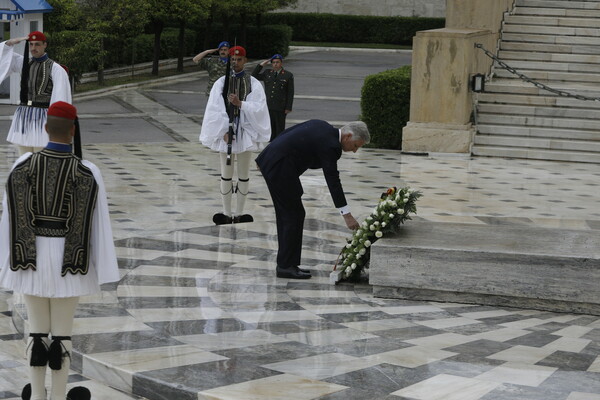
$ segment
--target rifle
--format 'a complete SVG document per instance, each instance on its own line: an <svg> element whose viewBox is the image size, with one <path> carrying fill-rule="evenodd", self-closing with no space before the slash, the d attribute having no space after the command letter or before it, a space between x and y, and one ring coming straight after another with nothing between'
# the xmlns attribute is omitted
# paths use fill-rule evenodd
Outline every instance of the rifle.
<svg viewBox="0 0 600 400"><path fill-rule="evenodd" d="M229 118L229 127L227 149L227 159L226 164L231 165L232 144L234 133L233 129L234 115L233 105L229 102L228 98L230 82L231 78L231 57L229 57L227 62L226 69L225 78L222 95L225 104L225 108Z"/></svg>

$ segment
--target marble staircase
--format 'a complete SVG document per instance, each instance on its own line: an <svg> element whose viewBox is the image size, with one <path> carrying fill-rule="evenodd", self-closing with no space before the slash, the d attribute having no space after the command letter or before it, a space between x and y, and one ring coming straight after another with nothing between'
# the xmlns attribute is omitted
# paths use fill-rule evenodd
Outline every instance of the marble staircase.
<svg viewBox="0 0 600 400"><path fill-rule="evenodd" d="M492 68L492 77L486 86L485 92L477 94L476 122L477 130L472 150L473 155L600 163L600 101L582 100L555 94L524 81L495 63ZM514 12L506 16L499 45L498 57L516 70L534 80L555 89L592 98L600 98L600 0L567 1L563 0L517 0Z"/></svg>

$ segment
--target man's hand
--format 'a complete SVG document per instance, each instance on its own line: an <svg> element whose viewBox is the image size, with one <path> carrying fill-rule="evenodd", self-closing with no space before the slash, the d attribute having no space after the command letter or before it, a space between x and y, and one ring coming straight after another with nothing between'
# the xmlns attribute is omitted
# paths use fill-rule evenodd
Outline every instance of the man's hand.
<svg viewBox="0 0 600 400"><path fill-rule="evenodd" d="M263 61L259 64L263 67L267 64L270 63L271 60L269 59L267 59Z"/></svg>
<svg viewBox="0 0 600 400"><path fill-rule="evenodd" d="M358 229L360 225L359 224L357 220L353 217L351 213L350 213L343 215L343 217L348 228L352 230L354 230Z"/></svg>
<svg viewBox="0 0 600 400"><path fill-rule="evenodd" d="M12 46L19 43L24 40L26 40L28 39L27 35L26 37L21 37L7 40L5 43L6 45L11 46Z"/></svg>
<svg viewBox="0 0 600 400"><path fill-rule="evenodd" d="M228 99L230 103L237 107L241 107L242 103L237 94L229 94Z"/></svg>
<svg viewBox="0 0 600 400"><path fill-rule="evenodd" d="M194 63L198 64L202 58L203 58L207 55L216 52L218 52L219 49L209 49L202 52L197 55L192 59Z"/></svg>

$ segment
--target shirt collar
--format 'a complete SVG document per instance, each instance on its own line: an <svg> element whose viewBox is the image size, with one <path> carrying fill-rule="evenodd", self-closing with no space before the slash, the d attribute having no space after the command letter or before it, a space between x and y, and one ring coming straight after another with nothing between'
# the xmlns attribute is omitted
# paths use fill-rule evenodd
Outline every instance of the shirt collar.
<svg viewBox="0 0 600 400"><path fill-rule="evenodd" d="M48 142L47 146L45 148L47 149L56 151L61 152L68 152L68 153L72 152L72 146L69 144L60 143L54 142Z"/></svg>
<svg viewBox="0 0 600 400"><path fill-rule="evenodd" d="M245 70L243 70L238 73L233 72L233 75L236 77L240 77L244 76L245 72Z"/></svg>
<svg viewBox="0 0 600 400"><path fill-rule="evenodd" d="M34 57L32 57L32 61L33 60L37 62L42 62L48 59L49 57L47 53L44 54L44 55L38 58Z"/></svg>

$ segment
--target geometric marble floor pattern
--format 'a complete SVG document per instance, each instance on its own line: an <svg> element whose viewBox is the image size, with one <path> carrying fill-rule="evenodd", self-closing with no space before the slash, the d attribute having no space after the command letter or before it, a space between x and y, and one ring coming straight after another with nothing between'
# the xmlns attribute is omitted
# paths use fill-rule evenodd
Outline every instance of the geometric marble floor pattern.
<svg viewBox="0 0 600 400"><path fill-rule="evenodd" d="M600 400L600 317L485 306L381 299L373 297L368 284L329 285L329 273L348 232L332 204L321 173L310 172L303 179L306 214L302 262L313 270L313 278L305 282L274 278L276 240L273 208L264 181L253 169L247 211L255 216L255 223L215 227L209 217L221 208L214 190L219 177L215 156L196 143L167 144L91 145L85 148L86 157L100 167L106 184L122 281L105 287L101 295L82 298L76 315L71 383L90 387L96 399L244 399L289 399L548 400ZM391 185L409 185L423 192L413 224L421 220L486 224L523 224L558 229L600 230L599 190L600 167L595 165L495 159L464 159L409 156L392 151L365 149L355 154L345 154L340 161L341 176L353 214L360 220L368 215L382 190ZM28 378L22 354L25 310L19 297L2 291L0 306L0 399L15 399ZM15 155L9 147L2 148L7 162L0 169L2 184Z"/></svg>

